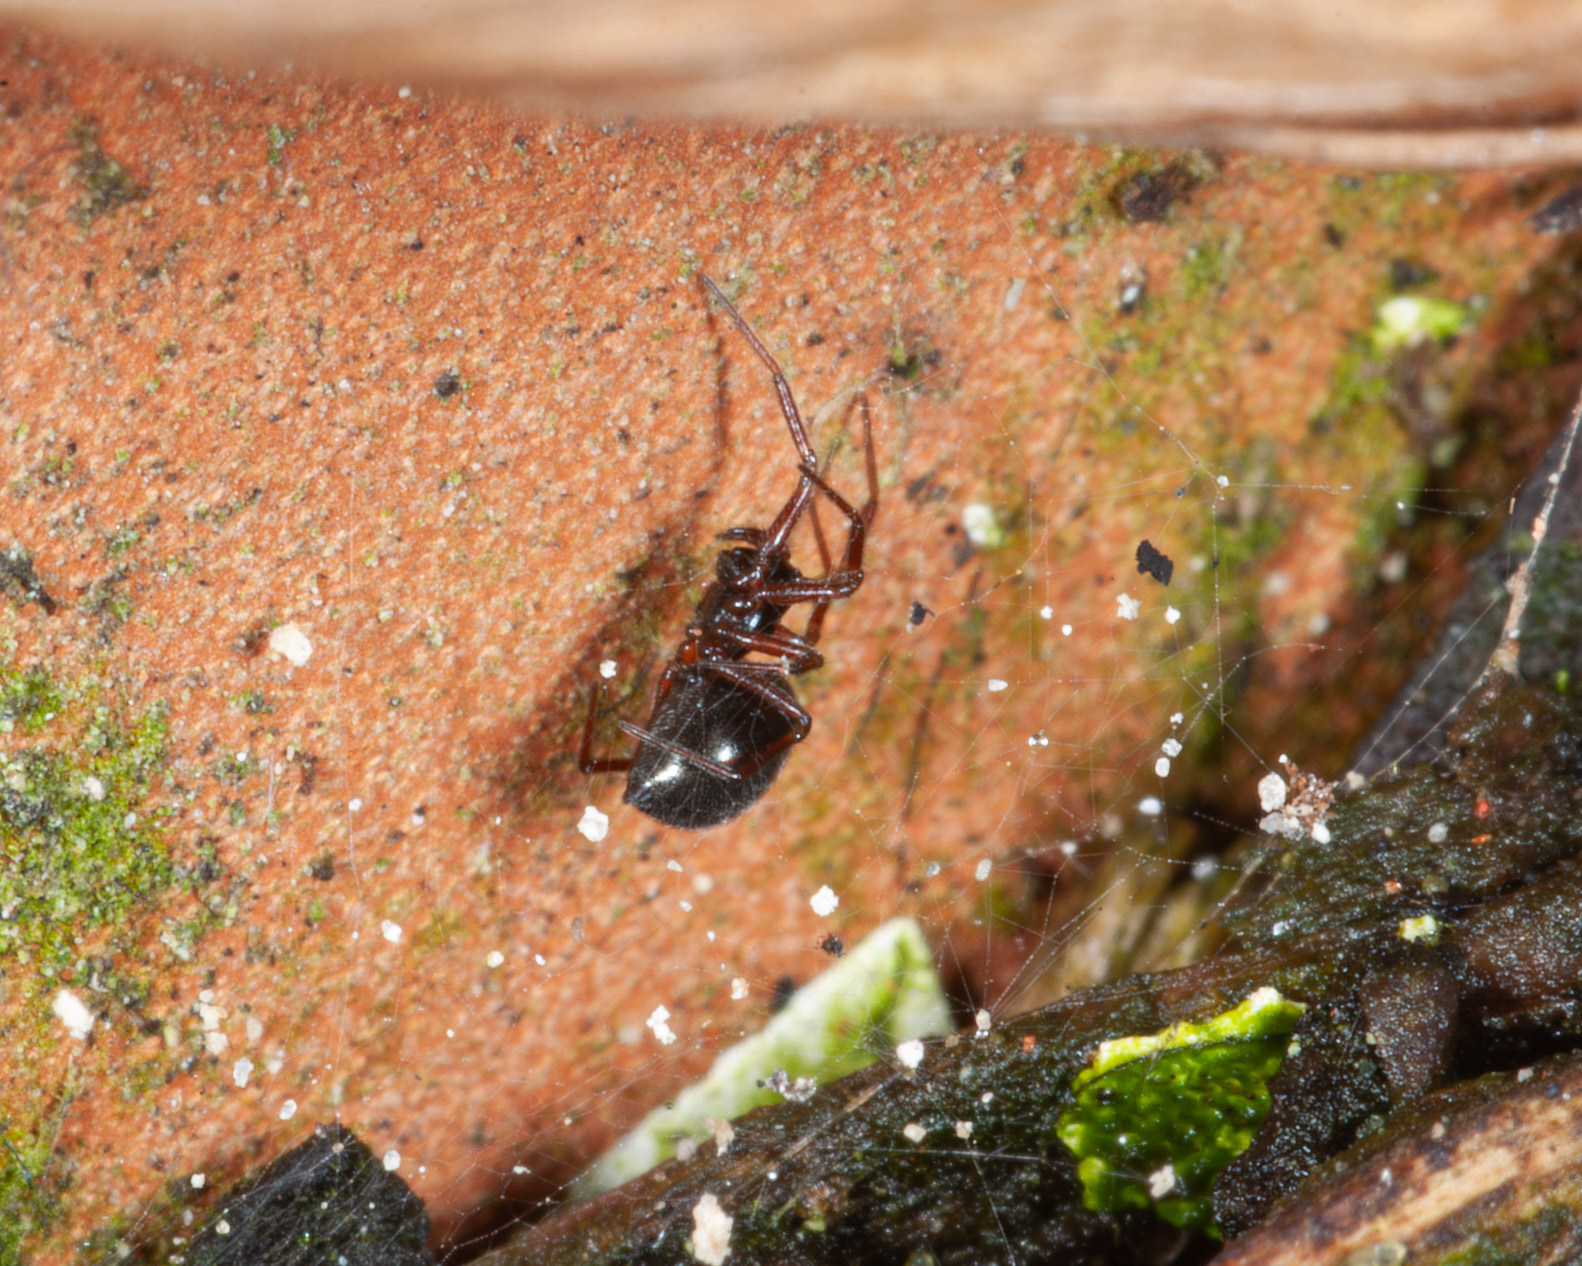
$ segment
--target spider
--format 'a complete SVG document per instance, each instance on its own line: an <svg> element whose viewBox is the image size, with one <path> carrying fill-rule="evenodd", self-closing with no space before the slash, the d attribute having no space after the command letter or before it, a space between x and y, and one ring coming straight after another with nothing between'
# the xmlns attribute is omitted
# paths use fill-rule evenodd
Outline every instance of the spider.
<svg viewBox="0 0 1582 1266"><path fill-rule="evenodd" d="M679 648L661 675L647 727L620 720L620 729L638 741L634 756L596 759L591 749L602 687L592 693L580 749L582 773L628 773L624 800L664 825L696 831L735 819L760 798L778 774L792 747L808 735L813 719L798 702L789 678L817 669L825 660L816 648L830 602L852 596L861 584L864 543L877 511L878 491L870 412L866 395L860 395L869 500L858 511L826 482L789 385L774 357L714 282L705 275L703 283L769 371L799 460L797 487L767 528L736 525L719 534L719 539L739 543L722 551ZM850 528L838 568L832 564L815 512L812 521L825 575L806 577L790 561L789 538L820 494L844 516ZM782 623L791 606L812 604L801 635Z"/></svg>

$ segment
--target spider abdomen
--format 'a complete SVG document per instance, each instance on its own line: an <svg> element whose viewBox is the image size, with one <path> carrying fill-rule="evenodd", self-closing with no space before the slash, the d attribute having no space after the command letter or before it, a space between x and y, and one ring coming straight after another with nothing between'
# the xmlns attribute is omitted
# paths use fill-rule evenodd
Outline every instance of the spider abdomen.
<svg viewBox="0 0 1582 1266"><path fill-rule="evenodd" d="M646 728L651 735L724 766L740 766L757 754L780 744L780 748L752 772L729 779L645 738L640 740L628 777L624 800L664 825L693 830L715 826L737 817L761 797L778 774L790 750L793 725L784 713L747 687L695 664L680 670ZM766 687L795 702L795 695L786 676L764 672L760 678Z"/></svg>

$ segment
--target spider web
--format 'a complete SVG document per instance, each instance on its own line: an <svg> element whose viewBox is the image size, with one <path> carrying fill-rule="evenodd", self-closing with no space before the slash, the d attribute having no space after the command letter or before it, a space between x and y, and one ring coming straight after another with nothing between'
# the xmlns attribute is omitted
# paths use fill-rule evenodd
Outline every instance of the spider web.
<svg viewBox="0 0 1582 1266"><path fill-rule="evenodd" d="M783 362L836 488L863 486L849 419L856 390L872 397L884 488L863 591L831 609L822 646L832 667L797 683L816 729L747 820L772 873L742 873L712 836L662 835L620 802L616 779L590 784L585 801L557 803L553 846L596 868L607 855L634 908L659 902L687 931L654 954L652 933L583 925L472 935L468 949L487 950L485 984L436 996L391 1020L390 1040L410 1045L379 1083L357 1087L376 1157L420 1193L459 1263L499 1233L530 1224L563 1199L592 1139L613 1140L731 1045L767 1024L786 998L832 962L830 935L848 941L901 916L921 924L959 1024L988 1023L1118 972L1174 965L1213 944L1204 922L1236 877L1226 854L1257 827L1260 780L1294 765L1335 780L1429 636L1471 554L1490 543L1509 561L1520 558L1519 533L1500 534L1523 462L1484 462L1464 412L1500 341L1369 346L1382 297L1426 285L1383 280L1393 257L1418 250L1452 184L1427 178L1402 184L1400 229L1354 228L1374 277L1354 296L1351 341L1308 362L1299 315L1318 301L1293 289L1284 327L1256 302L1270 229L1224 216L1237 178L1284 179L1275 171L1116 153L1085 200L1071 198L1053 149L984 141L985 179L961 196L993 207L996 230L972 279L930 268L918 250L847 327L867 330L850 359L829 358L809 339L844 306L831 294L777 310L784 281L745 249L725 262L679 242L678 293L701 264L729 288ZM759 366L723 322L717 322L726 458L672 569L636 576L625 609L657 612L673 633L708 575L715 530L768 518L795 469ZM554 1063L518 1047L501 1012L556 1008L607 989L622 999L602 1033L565 1035L580 1056ZM496 867L500 904L530 906L549 844L516 837L497 800L478 795L479 868ZM274 1032L255 1054L258 1078L283 1119L330 1074ZM577 670L574 715L607 653L625 715L638 717L661 661L617 637ZM165 1208L140 1211L123 1236L154 1256L178 1251L210 1204L193 1181ZM403 1137L400 1117L428 1085L454 1078L474 1087L466 1112ZM962 285L992 292L991 319L952 329L935 294ZM378 856L350 810L334 855L360 888ZM334 1058L370 1043L350 988L331 1004ZM748 893L776 918L745 925L718 916ZM403 936L387 917L354 950L371 957ZM1370 189L1324 177L1335 217ZM566 785L559 767L528 772L525 800ZM434 1035L490 1034L455 1062ZM425 892L453 882L439 862L421 871ZM1219 312L1194 332L1175 311ZM809 531L801 531L797 558L817 570ZM536 1105L531 1126L516 1124L523 1089ZM373 507L354 511L371 538L380 530ZM761 426L775 444L749 448L741 437ZM1468 619L1499 621L1493 597ZM410 830L419 838L426 810L411 805ZM527 439L507 460L530 465Z"/></svg>

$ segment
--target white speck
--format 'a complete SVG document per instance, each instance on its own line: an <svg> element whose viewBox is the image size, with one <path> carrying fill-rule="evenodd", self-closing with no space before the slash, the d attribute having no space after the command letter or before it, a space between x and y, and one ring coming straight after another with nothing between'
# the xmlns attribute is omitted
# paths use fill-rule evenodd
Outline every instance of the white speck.
<svg viewBox="0 0 1582 1266"><path fill-rule="evenodd" d="M313 648L310 640L300 628L292 623L285 623L271 630L268 639L268 648L272 653L282 656L295 666L300 667L306 664L311 656Z"/></svg>
<svg viewBox="0 0 1582 1266"><path fill-rule="evenodd" d="M411 97L412 93L412 89L408 86L399 87L397 95L401 99L407 99Z"/></svg>
<svg viewBox="0 0 1582 1266"><path fill-rule="evenodd" d="M233 1065L232 1077L235 1084L238 1088L245 1088L254 1068L253 1062L248 1057L242 1057Z"/></svg>
<svg viewBox="0 0 1582 1266"><path fill-rule="evenodd" d="M1199 882L1205 882L1216 874L1217 868L1215 859L1211 857L1201 857L1193 862L1191 866L1191 874L1193 879Z"/></svg>
<svg viewBox="0 0 1582 1266"><path fill-rule="evenodd" d="M693 906L691 902L686 900L682 900L678 903L681 910L689 913L693 910Z"/></svg>
<svg viewBox="0 0 1582 1266"><path fill-rule="evenodd" d="M937 877L941 872L941 868L939 862L929 862L925 869L925 876L929 878Z"/></svg>
<svg viewBox="0 0 1582 1266"><path fill-rule="evenodd" d="M839 903L839 899L829 886L824 885L813 896L810 901L811 907L815 914L821 917L827 917L835 911Z"/></svg>
<svg viewBox="0 0 1582 1266"><path fill-rule="evenodd" d="M297 1108L296 1100L288 1099L283 1102L279 1111L279 1119L283 1121L291 1119L295 1115Z"/></svg>
<svg viewBox="0 0 1582 1266"><path fill-rule="evenodd" d="M1257 785L1261 808L1267 813L1271 813L1283 807L1286 802L1287 784L1279 774L1271 772L1263 777Z"/></svg>
<svg viewBox="0 0 1582 1266"><path fill-rule="evenodd" d="M1437 844L1442 843L1448 838L1448 826L1442 822L1435 822L1429 828L1427 835L1429 842Z"/></svg>
<svg viewBox="0 0 1582 1266"><path fill-rule="evenodd" d="M1326 824L1322 822L1315 822L1310 829L1310 834L1314 841L1320 844L1329 844L1332 838L1331 833Z"/></svg>
<svg viewBox="0 0 1582 1266"><path fill-rule="evenodd" d="M722 1266L730 1251L730 1242L733 1220L725 1211L713 1192L705 1192L692 1209L694 1225L690 1248L695 1259L707 1266Z"/></svg>
<svg viewBox="0 0 1582 1266"><path fill-rule="evenodd" d="M992 1102L995 1093L991 1091L985 1091L980 1097L980 1103L987 1105Z"/></svg>
<svg viewBox="0 0 1582 1266"><path fill-rule="evenodd" d="M992 693L997 693L1006 690L1009 683L1002 679L992 678L987 681L987 689Z"/></svg>
<svg viewBox="0 0 1582 1266"><path fill-rule="evenodd" d="M1308 635L1314 637L1322 636L1328 632L1331 626L1331 619L1328 613L1320 611L1313 614L1307 622L1306 629Z"/></svg>
<svg viewBox="0 0 1582 1266"><path fill-rule="evenodd" d="M984 503L972 503L963 508L962 519L963 529L968 539L975 547L993 549L1003 544L1005 539L1004 531L997 522L993 509Z"/></svg>
<svg viewBox="0 0 1582 1266"><path fill-rule="evenodd" d="M512 1171L514 1175L523 1175L530 1174L531 1170L527 1167L518 1164L513 1166Z"/></svg>
<svg viewBox="0 0 1582 1266"><path fill-rule="evenodd" d="M1129 310L1134 307L1142 296L1143 288L1139 282L1133 281L1126 284L1122 289L1119 296L1119 303L1123 310Z"/></svg>
<svg viewBox="0 0 1582 1266"><path fill-rule="evenodd" d="M614 678L617 672L618 666L614 660L606 659L599 664L599 672L601 677L605 679L610 679Z"/></svg>
<svg viewBox="0 0 1582 1266"><path fill-rule="evenodd" d="M1137 619L1140 612L1140 601L1133 598L1128 594L1122 593L1117 596L1117 615L1119 619L1132 620Z"/></svg>
<svg viewBox="0 0 1582 1266"><path fill-rule="evenodd" d="M975 1013L975 1027L979 1035L987 1034L990 1030L992 1022L992 1016L988 1009L982 1008Z"/></svg>
<svg viewBox="0 0 1582 1266"><path fill-rule="evenodd" d="M925 1050L923 1042L918 1039L911 1039L900 1043L895 1048L895 1053L898 1060L905 1068L915 1069L921 1064Z"/></svg>
<svg viewBox="0 0 1582 1266"><path fill-rule="evenodd" d="M497 950L493 950L486 957L486 966L492 969L501 966L505 961L503 953Z"/></svg>
<svg viewBox="0 0 1582 1266"><path fill-rule="evenodd" d="M223 1236L229 1234L231 1230L231 1226L227 1220L221 1219L216 1225L216 1233Z"/></svg>
<svg viewBox="0 0 1582 1266"><path fill-rule="evenodd" d="M1171 761L1169 757L1162 756L1157 759L1154 767L1156 775L1161 778L1167 777L1171 768Z"/></svg>
<svg viewBox="0 0 1582 1266"><path fill-rule="evenodd" d="M1179 755L1183 749L1181 743L1174 738L1168 738L1161 745L1161 750L1169 757L1173 758Z"/></svg>
<svg viewBox="0 0 1582 1266"><path fill-rule="evenodd" d="M249 1040L255 1042L261 1039L263 1032L263 1023L255 1016L248 1016L245 1022L246 1033Z"/></svg>
<svg viewBox="0 0 1582 1266"><path fill-rule="evenodd" d="M1175 712L1170 718L1170 724L1174 727L1179 727L1184 721L1184 714L1180 712Z"/></svg>
<svg viewBox="0 0 1582 1266"><path fill-rule="evenodd" d="M1288 573L1281 571L1276 571L1268 574L1264 579L1262 585L1262 593L1270 597L1280 597L1290 591L1292 581Z"/></svg>
<svg viewBox="0 0 1582 1266"><path fill-rule="evenodd" d="M53 1013L65 1026L72 1037L80 1041L85 1041L91 1032L95 1022L93 1015L77 995L68 990L63 989L56 994L52 1004Z"/></svg>
<svg viewBox="0 0 1582 1266"><path fill-rule="evenodd" d="M762 1084L791 1103L809 1103L817 1091L818 1084L815 1078L803 1076L793 1079L784 1068L775 1070Z"/></svg>
<svg viewBox="0 0 1582 1266"><path fill-rule="evenodd" d="M1437 1141L1444 1138L1447 1132L1447 1128L1443 1122L1439 1121L1434 1123L1430 1131L1430 1138Z"/></svg>
<svg viewBox="0 0 1582 1266"><path fill-rule="evenodd" d="M352 812L357 812L361 810L362 804L360 798L354 798L348 802L348 810Z"/></svg>
<svg viewBox="0 0 1582 1266"><path fill-rule="evenodd" d="M534 958L536 965L542 966L546 966L546 960L542 954L535 953Z"/></svg>
<svg viewBox="0 0 1582 1266"><path fill-rule="evenodd" d="M1271 935L1278 936L1282 935L1289 930L1291 925L1289 920L1278 920L1271 925L1270 931Z"/></svg>
<svg viewBox="0 0 1582 1266"><path fill-rule="evenodd" d="M1174 1191L1177 1185L1177 1175L1172 1164L1168 1162L1148 1175L1148 1187L1151 1198L1161 1200Z"/></svg>
<svg viewBox="0 0 1582 1266"><path fill-rule="evenodd" d="M1158 817L1162 814L1163 806L1160 798L1149 796L1140 801L1137 807L1140 814L1147 817Z"/></svg>
<svg viewBox="0 0 1582 1266"><path fill-rule="evenodd" d="M655 1008L646 1023L656 1038L663 1045L669 1045L677 1041L676 1036L667 1023L670 1014L667 1008L662 1005Z"/></svg>
<svg viewBox="0 0 1582 1266"><path fill-rule="evenodd" d="M973 1125L971 1121L965 1120L958 1120L955 1124L955 1132L957 1137L965 1141L969 1139L973 1132Z"/></svg>
<svg viewBox="0 0 1582 1266"><path fill-rule="evenodd" d="M596 843L602 841L608 833L609 817L593 806L588 805L577 825L579 831L588 841Z"/></svg>
<svg viewBox="0 0 1582 1266"><path fill-rule="evenodd" d="M83 791L92 801L99 802L103 800L106 793L102 781L96 777L90 776L84 779L83 786Z"/></svg>
<svg viewBox="0 0 1582 1266"><path fill-rule="evenodd" d="M1041 608L1039 613L1041 617L1046 620L1051 619L1054 613L1052 606L1046 605Z"/></svg>
<svg viewBox="0 0 1582 1266"><path fill-rule="evenodd" d="M699 895L706 895L712 891L715 883L711 875L700 873L693 877L692 882L693 891Z"/></svg>
<svg viewBox="0 0 1582 1266"><path fill-rule="evenodd" d="M992 862L988 859L981 859L975 869L975 879L981 882L988 879L992 869Z"/></svg>
<svg viewBox="0 0 1582 1266"><path fill-rule="evenodd" d="M129 830L136 826L137 818L136 813L130 812L126 814L122 824L124 829Z"/></svg>
<svg viewBox="0 0 1582 1266"><path fill-rule="evenodd" d="M1019 277L1012 280L1008 287L1003 300L1003 310L1008 313L1014 311L1019 304L1026 286L1026 279Z"/></svg>
<svg viewBox="0 0 1582 1266"><path fill-rule="evenodd" d="M399 1169L402 1159L398 1150L392 1148L383 1153L382 1162L384 1169L388 1172L393 1172Z"/></svg>
<svg viewBox="0 0 1582 1266"><path fill-rule="evenodd" d="M666 862L666 868L671 871L677 873L682 873L683 868L679 862L674 859L671 859Z"/></svg>
<svg viewBox="0 0 1582 1266"><path fill-rule="evenodd" d="M1071 636L1074 627L1068 623L1061 625L1061 631L1064 636Z"/></svg>
<svg viewBox="0 0 1582 1266"><path fill-rule="evenodd" d="M204 1034L204 1043L206 1051L209 1055L216 1057L223 1055L228 1048L229 1042L227 1035L222 1032L215 1031Z"/></svg>
<svg viewBox="0 0 1582 1266"><path fill-rule="evenodd" d="M206 1181L206 1176L203 1172L193 1173L190 1177L190 1184L193 1189L200 1190L204 1188Z"/></svg>
<svg viewBox="0 0 1582 1266"><path fill-rule="evenodd" d="M401 940L402 930L400 925L387 919L381 921L381 933L385 940L393 944L397 943Z"/></svg>
<svg viewBox="0 0 1582 1266"><path fill-rule="evenodd" d="M1219 488L1225 488L1229 486L1229 481L1228 477L1224 475L1217 476L1216 483Z"/></svg>
<svg viewBox="0 0 1582 1266"><path fill-rule="evenodd" d="M1525 1083L1533 1078L1534 1070L1530 1067L1526 1067L1519 1070L1516 1075L1516 1080L1520 1083Z"/></svg>
<svg viewBox="0 0 1582 1266"><path fill-rule="evenodd" d="M420 806L411 813L410 818L411 825L418 828L426 823L426 812L424 807Z"/></svg>
<svg viewBox="0 0 1582 1266"><path fill-rule="evenodd" d="M1382 581L1392 584L1400 582L1406 576L1408 567L1408 557L1404 551L1395 550L1386 554L1379 564L1377 574Z"/></svg>
<svg viewBox="0 0 1582 1266"><path fill-rule="evenodd" d="M734 977L731 982L730 995L731 999L739 1001L746 998L748 991L748 983L744 978Z"/></svg>
<svg viewBox="0 0 1582 1266"><path fill-rule="evenodd" d="M926 1130L921 1124L913 1122L906 1125L902 1131L903 1135L914 1144L921 1144L926 1137Z"/></svg>
<svg viewBox="0 0 1582 1266"><path fill-rule="evenodd" d="M1167 606L1165 613L1165 619L1167 624L1174 625L1180 620L1181 615L1180 611L1172 606Z"/></svg>

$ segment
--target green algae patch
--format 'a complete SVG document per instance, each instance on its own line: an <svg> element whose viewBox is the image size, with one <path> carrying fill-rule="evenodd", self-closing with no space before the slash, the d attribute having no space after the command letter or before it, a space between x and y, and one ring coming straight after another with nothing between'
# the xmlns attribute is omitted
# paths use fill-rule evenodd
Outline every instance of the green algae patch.
<svg viewBox="0 0 1582 1266"><path fill-rule="evenodd" d="M0 671L0 739L28 738L0 748L0 956L35 965L45 978L78 959L83 942L101 928L120 925L140 902L170 886L178 876L143 804L152 775L164 764L168 726L164 709L158 705L128 719L107 703L102 687L58 682L37 667L24 673Z"/></svg>
<svg viewBox="0 0 1582 1266"><path fill-rule="evenodd" d="M1236 1007L1202 1022L1182 1022L1153 1035L1130 1036L1103 1042L1072 1084L1073 1104L1060 1117L1056 1135L1078 1157L1084 1204L1096 1213L1150 1208L1176 1227L1213 1233L1212 1186L1220 1171L1249 1145L1271 1104L1267 1084L1285 1058L1289 1036L1306 1006L1286 999L1272 987L1257 990Z"/></svg>
<svg viewBox="0 0 1582 1266"><path fill-rule="evenodd" d="M1466 307L1448 300L1422 296L1398 295L1386 300L1378 306L1371 341L1374 354L1383 358L1400 350L1428 342L1445 342L1466 332L1472 324L1471 315Z"/></svg>

